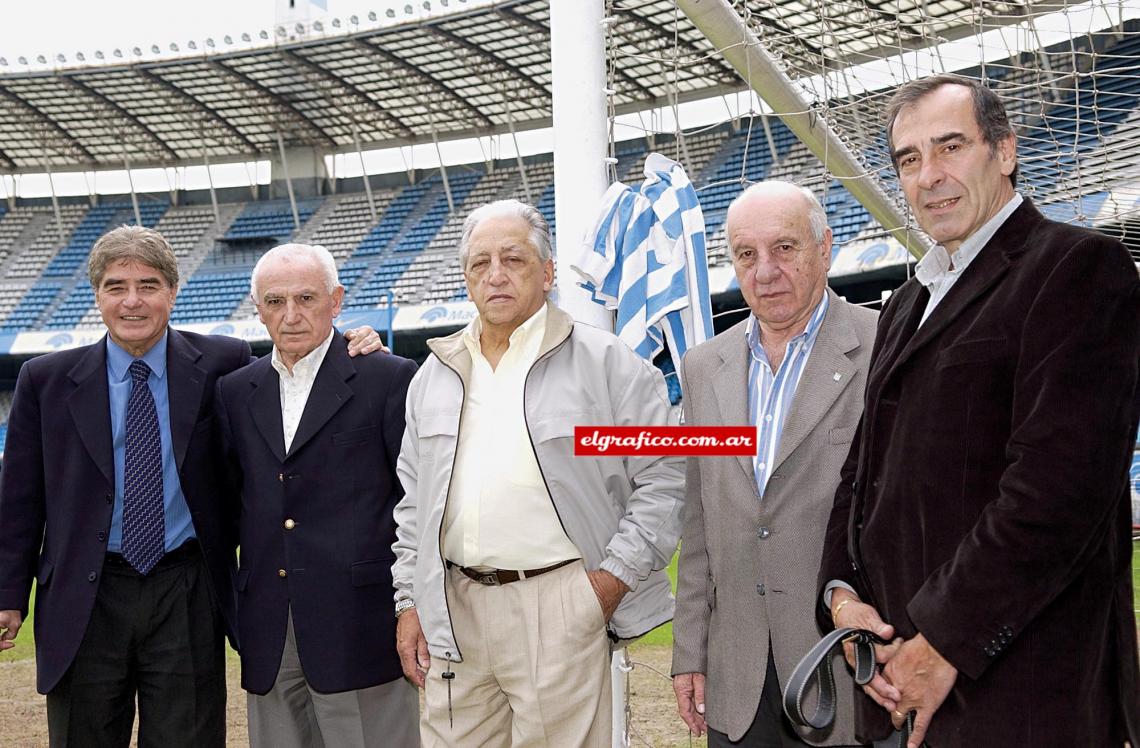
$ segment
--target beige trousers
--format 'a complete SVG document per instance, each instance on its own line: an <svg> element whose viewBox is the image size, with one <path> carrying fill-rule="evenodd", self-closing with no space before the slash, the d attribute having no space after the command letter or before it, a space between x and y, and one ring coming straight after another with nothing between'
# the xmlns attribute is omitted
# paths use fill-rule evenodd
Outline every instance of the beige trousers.
<svg viewBox="0 0 1140 748"><path fill-rule="evenodd" d="M610 648L600 606L580 560L546 574L501 586L485 586L471 580L454 567L447 572L448 599L453 626L463 661L455 664L433 656L425 687L425 708L421 718L421 744L427 748L439 746L498 748L607 748L611 743L611 683L609 674ZM450 688L443 675L451 670Z"/></svg>

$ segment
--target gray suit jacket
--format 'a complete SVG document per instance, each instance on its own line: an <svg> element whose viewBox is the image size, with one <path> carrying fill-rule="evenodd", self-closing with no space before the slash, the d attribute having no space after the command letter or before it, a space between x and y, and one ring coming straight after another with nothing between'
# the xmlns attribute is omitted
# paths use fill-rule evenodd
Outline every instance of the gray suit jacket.
<svg viewBox="0 0 1140 748"><path fill-rule="evenodd" d="M877 318L877 313L845 303L830 291L830 305L788 413L776 461L762 502L758 493L750 457L701 457L688 459L686 507L681 545L674 630L673 673L706 673L706 718L710 726L737 741L755 718L766 673L769 637L778 675L784 684L798 660L821 638L816 623L816 578L826 529L841 468L858 425ZM686 425L741 425L749 422L747 391L748 358L744 321L688 352L682 366ZM801 730L802 738L818 745L854 744L852 685L847 668L838 655L834 667L838 679L839 707L836 722L824 731Z"/></svg>

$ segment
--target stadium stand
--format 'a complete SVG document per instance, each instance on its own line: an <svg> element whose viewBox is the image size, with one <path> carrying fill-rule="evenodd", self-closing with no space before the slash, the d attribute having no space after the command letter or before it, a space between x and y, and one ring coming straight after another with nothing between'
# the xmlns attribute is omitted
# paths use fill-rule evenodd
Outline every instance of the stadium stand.
<svg viewBox="0 0 1140 748"><path fill-rule="evenodd" d="M369 309L383 304L389 291L397 304L438 303L467 298L454 251L465 215L476 205L504 197L526 198L517 165L504 162L491 169L483 164L452 167L448 173L454 208L449 210L440 173L430 173L407 186L380 186L374 189L375 221L363 193L339 194L300 200L297 207L302 226L296 231L289 202L279 199L221 204L222 219L216 222L211 207L168 205L165 199L142 201L143 223L157 225L171 241L182 263L183 284L174 318L175 322L210 321L250 317L254 311L245 294L252 262L272 243L293 240L323 244L336 256L347 292L346 309ZM705 216L710 266L726 265L723 225L727 206L744 183L766 178L787 179L810 186L822 196L838 250L844 243L879 235L883 230L854 197L828 173L780 120L756 117L708 128L680 139L662 135L615 143L612 175L628 183L640 182L645 154L654 149L681 160L698 190ZM46 204L19 205L0 211L0 329L6 332L91 326L100 324L83 268L92 241L110 226L133 220L133 210L121 201L94 205L63 203L59 224ZM1072 85L1060 87L1054 100L1042 102L1037 117L1022 117L1020 126L1034 136L1024 148L1026 189L1043 194L1069 178L1082 154L1134 147L1140 122L1138 87L1130 63L1140 54L1140 37L1131 33L1118 40L1077 40L1053 61L1055 74L1063 75L1066 61L1077 60L1078 69L1068 71ZM530 197L556 230L552 157L529 157L525 166ZM991 64L983 71L1015 99L1039 84L1011 58L1009 64ZM1101 188L1083 195L1079 203L1042 204L1056 218L1088 221L1111 196ZM1042 132L1073 145L1068 152L1044 148ZM1125 165L1134 178L1138 167Z"/></svg>
<svg viewBox="0 0 1140 748"><path fill-rule="evenodd" d="M262 239L270 240L280 243L291 237L296 229L291 208L288 202L279 200L265 203L250 203L233 223L223 237L227 240L239 240ZM312 201L302 201L296 206L301 226L305 224L318 206Z"/></svg>

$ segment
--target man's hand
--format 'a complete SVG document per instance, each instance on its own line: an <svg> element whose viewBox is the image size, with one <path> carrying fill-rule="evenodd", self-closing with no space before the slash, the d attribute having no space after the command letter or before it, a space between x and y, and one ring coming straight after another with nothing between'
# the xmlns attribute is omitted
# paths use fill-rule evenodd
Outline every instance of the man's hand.
<svg viewBox="0 0 1140 748"><path fill-rule="evenodd" d="M418 688L424 688L426 674L430 667L430 656L415 607L402 612L397 621L396 646L404 674Z"/></svg>
<svg viewBox="0 0 1140 748"><path fill-rule="evenodd" d="M377 351L390 352L388 348L384 345L378 333L369 326L365 325L360 327L347 330L342 334L349 343L348 354L352 358L361 354L369 354Z"/></svg>
<svg viewBox="0 0 1140 748"><path fill-rule="evenodd" d="M902 726L908 712L916 711L913 729L908 742L908 748L917 748L921 746L934 714L944 701L956 680L958 670L941 656L920 632L915 638L905 641L886 665L884 675L902 695L892 713L892 720L897 730Z"/></svg>
<svg viewBox="0 0 1140 748"><path fill-rule="evenodd" d="M705 718L705 688L706 676L702 673L684 673L673 676L673 688L676 697L678 713L693 734L697 737L703 736L707 729Z"/></svg>
<svg viewBox="0 0 1140 748"><path fill-rule="evenodd" d="M860 601L858 597L848 590L836 587L832 594L832 619L837 628L849 627L870 630L885 640L891 641L894 634L893 627L883 621L875 608ZM863 686L863 690L878 704L889 711L894 711L897 707L900 696L898 689L884 678L882 673L876 672L871 681ZM881 665L887 663L894 657L902 643L902 639L894 639L890 645L875 645L876 661ZM844 643L844 653L849 664L853 669L855 664L853 643Z"/></svg>
<svg viewBox="0 0 1140 748"><path fill-rule="evenodd" d="M608 623L614 612L629 589L627 585L608 571L602 570L587 571L587 576L602 609L604 622Z"/></svg>
<svg viewBox="0 0 1140 748"><path fill-rule="evenodd" d="M16 610L0 610L0 651L9 649L15 646L15 639L22 624L22 616L20 611Z"/></svg>

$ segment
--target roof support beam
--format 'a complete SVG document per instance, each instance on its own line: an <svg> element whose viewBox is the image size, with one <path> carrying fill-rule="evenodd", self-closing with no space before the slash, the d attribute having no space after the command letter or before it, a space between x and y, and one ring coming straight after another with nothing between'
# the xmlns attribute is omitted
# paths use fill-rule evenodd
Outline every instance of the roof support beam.
<svg viewBox="0 0 1140 748"><path fill-rule="evenodd" d="M235 126L221 115L198 98L188 93L178 86L144 67L138 66L132 68L133 72L147 82L178 97L211 119L243 145L252 155L259 152L258 147Z"/></svg>
<svg viewBox="0 0 1140 748"><path fill-rule="evenodd" d="M711 56L706 52L678 35L674 41L673 35L662 36L663 27L657 26L644 17L630 10L614 7L614 15L632 22L653 33L671 44L675 41L677 46L692 56L694 63L701 61L719 70L722 74L725 80L736 81L738 76L723 60L719 54Z"/></svg>
<svg viewBox="0 0 1140 748"><path fill-rule="evenodd" d="M317 123L291 103L264 85L245 74L217 60L206 59L205 64L225 77L233 79L252 89L277 107L291 115L304 124L321 144L331 149L336 149L336 143ZM274 131L279 130L278 123L274 121Z"/></svg>
<svg viewBox="0 0 1140 748"><path fill-rule="evenodd" d="M910 230L906 218L892 198L860 161L858 156L830 127L828 122L803 98L802 93L769 54L738 14L729 0L678 0L678 6L725 57L741 75L751 74L751 87L784 123L887 231L916 257L921 258L929 247L923 238Z"/></svg>
<svg viewBox="0 0 1140 748"><path fill-rule="evenodd" d="M492 128L496 125L488 116L472 104L463 96L441 80L428 74L395 54L376 45L361 39L351 39L354 46L397 67L424 82L443 93L462 108L474 116L482 127Z"/></svg>
<svg viewBox="0 0 1140 748"><path fill-rule="evenodd" d="M414 132L401 120L387 110L381 107L367 94L352 83L330 71L326 68L311 61L299 54L287 48L282 48L277 51L288 63L300 69L306 74L318 77L340 88L359 102L364 104L374 115L390 124L401 137L414 138ZM330 99L329 103L339 110L342 106L337 102ZM349 117L355 123L357 119Z"/></svg>
<svg viewBox="0 0 1140 748"><path fill-rule="evenodd" d="M516 24L549 38L551 33L549 27L516 11L505 8L497 8L496 12L504 18ZM649 101L656 101L659 97L654 92L635 77L631 75L620 66L615 66L614 74L630 87L638 91L643 99Z"/></svg>
<svg viewBox="0 0 1140 748"><path fill-rule="evenodd" d="M159 136L136 116L101 92L71 75L62 75L58 78L66 84L76 89L99 102L142 132L168 157L173 161L181 161L181 156L175 151Z"/></svg>
<svg viewBox="0 0 1140 748"><path fill-rule="evenodd" d="M0 85L0 96L8 100L43 123L65 142L68 147L72 148L91 163L98 161L93 154L81 143L79 139L69 133L52 117L4 86Z"/></svg>
<svg viewBox="0 0 1140 748"><path fill-rule="evenodd" d="M430 25L425 27L429 32L441 37L454 44L463 48L487 61L531 89L534 94L544 100L550 96L550 92L540 82L517 67L467 40L437 25Z"/></svg>

